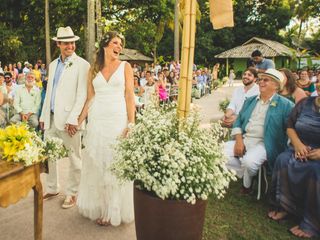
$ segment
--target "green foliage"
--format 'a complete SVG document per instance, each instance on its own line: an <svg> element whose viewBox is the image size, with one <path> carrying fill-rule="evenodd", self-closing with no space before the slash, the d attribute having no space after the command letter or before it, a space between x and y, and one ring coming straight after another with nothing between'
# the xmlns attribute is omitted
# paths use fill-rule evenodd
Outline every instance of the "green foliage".
<svg viewBox="0 0 320 240"><path fill-rule="evenodd" d="M39 59L45 59L45 39L44 16L44 1L40 0L2 0L1 5L6 11L0 13L0 22L3 22L0 26L1 35L0 39L2 43L0 46L1 55L1 59L4 63L20 61L25 61L27 60L32 63ZM50 31L52 38L56 33L59 26L71 26L75 34L80 36L81 40L77 44L77 52L82 56L84 52L85 37L84 36L84 25L86 21L86 1L76 0L56 0L54 1L49 1L50 21ZM52 56L57 58L58 52L55 47L55 44L52 40L51 45L52 49L55 49Z"/></svg>
<svg viewBox="0 0 320 240"><path fill-rule="evenodd" d="M306 22L311 16L316 17L320 15L318 0L304 0L300 5L294 0L254 0L250 1L244 0L234 0L234 13L235 27L218 30L213 30L209 17L209 5L207 0L198 0L201 19L197 24L196 35L195 63L213 67L215 63L214 55L243 43L254 36L261 37L282 42L282 37L278 32L289 24L289 20L296 16L300 20ZM163 56L164 61L171 61L173 54L173 40L174 0L102 0L102 11L104 30L118 30L125 35L128 48L135 48L147 55ZM1 33L0 42L1 59L3 63L28 60L33 62L40 58L45 60L44 0L1 0L1 7L6 10L0 12L0 29ZM87 12L87 1L79 0L56 0L49 1L50 35L54 36L58 27L69 25L81 39L77 43L77 53L84 55L85 43L86 39L85 35ZM304 42L319 54L319 33L315 33L312 37ZM284 41L292 46L292 35L299 36L299 25L292 34L284 35ZM58 53L55 43L51 40L52 58L56 57ZM302 28L300 35L304 36Z"/></svg>
<svg viewBox="0 0 320 240"><path fill-rule="evenodd" d="M0 23L0 31L1 33L0 38L1 46L0 44L0 49L2 61L15 61L18 56L17 55L17 49L21 49L22 44L23 44L21 40L20 39L20 34L16 33L14 33L12 29L7 27L4 23ZM24 56L24 50L19 53L23 56Z"/></svg>
<svg viewBox="0 0 320 240"><path fill-rule="evenodd" d="M157 47L163 36L167 27L172 27L174 18L174 0L162 0L158 1L142 0L130 1L118 0L112 1L110 0L105 3L110 7L105 9L106 19L114 19L113 23L110 24L112 28L118 28L118 30L122 31L126 38L127 39L128 47L138 49L145 54L150 56L150 54L157 55Z"/></svg>
<svg viewBox="0 0 320 240"><path fill-rule="evenodd" d="M156 25L150 21L140 21L142 22L137 22L137 24L128 26L128 27L125 32L126 40L127 45L125 46L128 48L138 49L142 52L148 56L150 56L154 49L154 45L149 43L154 42L154 37L156 30Z"/></svg>
<svg viewBox="0 0 320 240"><path fill-rule="evenodd" d="M220 111L225 113L228 106L230 102L231 101L227 98L219 102L219 109Z"/></svg>

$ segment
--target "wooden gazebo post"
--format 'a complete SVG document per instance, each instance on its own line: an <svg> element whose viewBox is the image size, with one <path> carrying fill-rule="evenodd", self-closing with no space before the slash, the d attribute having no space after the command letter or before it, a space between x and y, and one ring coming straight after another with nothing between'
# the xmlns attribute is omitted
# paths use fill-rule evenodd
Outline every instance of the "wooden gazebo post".
<svg viewBox="0 0 320 240"><path fill-rule="evenodd" d="M192 78L194 58L195 37L196 19L196 0L185 0L184 11L183 30L182 39L182 51L180 77L179 84L178 107L178 117L183 118L187 116L190 110L191 97L192 83Z"/></svg>

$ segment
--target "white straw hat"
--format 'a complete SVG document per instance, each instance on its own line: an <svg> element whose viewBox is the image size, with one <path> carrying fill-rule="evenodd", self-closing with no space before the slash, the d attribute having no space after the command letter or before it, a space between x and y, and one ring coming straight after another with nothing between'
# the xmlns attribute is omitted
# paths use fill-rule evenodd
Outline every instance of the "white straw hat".
<svg viewBox="0 0 320 240"><path fill-rule="evenodd" d="M284 78L283 74L279 71L275 69L267 69L266 71L262 73L258 73L258 76L259 78L263 76L268 76L272 78L275 82L279 83L281 89L282 89L284 82Z"/></svg>
<svg viewBox="0 0 320 240"><path fill-rule="evenodd" d="M52 40L56 41L67 42L71 42L76 41L80 39L78 36L74 35L73 31L72 31L71 27L67 26L68 27L59 27L58 31L57 32L57 36L52 38Z"/></svg>

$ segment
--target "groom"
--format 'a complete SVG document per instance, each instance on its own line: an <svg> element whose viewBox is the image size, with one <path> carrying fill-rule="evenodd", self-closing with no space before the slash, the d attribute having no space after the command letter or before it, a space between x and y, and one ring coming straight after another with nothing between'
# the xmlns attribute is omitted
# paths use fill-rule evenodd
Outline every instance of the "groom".
<svg viewBox="0 0 320 240"><path fill-rule="evenodd" d="M47 91L40 118L40 128L45 131L44 138L53 137L57 137L62 139L66 148L69 150L69 155L70 165L66 185L66 197L61 207L66 209L74 206L76 202L76 197L80 180L81 166L80 149L81 151L81 135L77 128L78 123L78 119L86 99L87 87L87 81L88 71L90 66L88 62L75 54L76 45L75 41L79 40L79 37L74 35L73 30L69 27L60 27L57 32L57 36L52 38L56 43L60 51L60 56L49 64L49 73ZM44 200L55 197L59 194L58 173L57 162L49 162L49 173L47 177L47 192L44 196Z"/></svg>

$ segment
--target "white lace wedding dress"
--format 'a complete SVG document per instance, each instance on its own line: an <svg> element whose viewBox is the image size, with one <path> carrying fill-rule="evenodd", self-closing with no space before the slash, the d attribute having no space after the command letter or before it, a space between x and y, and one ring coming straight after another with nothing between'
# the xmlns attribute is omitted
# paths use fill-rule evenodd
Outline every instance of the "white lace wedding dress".
<svg viewBox="0 0 320 240"><path fill-rule="evenodd" d="M117 226L122 222L127 223L133 221L134 217L133 204L133 182L120 185L117 179L108 169L113 161L113 155L112 144L115 144L117 138L122 132L127 125L127 114L124 94L125 88L125 78L124 73L125 61L121 63L108 82L104 77L100 71L93 81L95 96L89 109L87 131L84 140L85 147L82 153L82 170L77 203L80 213L85 216L93 220L101 218L105 221L109 221L113 226Z"/></svg>

